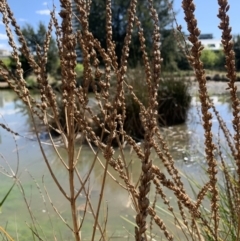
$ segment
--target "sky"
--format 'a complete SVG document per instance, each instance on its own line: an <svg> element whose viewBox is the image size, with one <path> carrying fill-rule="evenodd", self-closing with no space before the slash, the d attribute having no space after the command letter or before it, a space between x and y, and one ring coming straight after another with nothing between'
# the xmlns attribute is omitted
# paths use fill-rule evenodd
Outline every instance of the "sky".
<svg viewBox="0 0 240 241"><path fill-rule="evenodd" d="M27 24L29 24L37 28L38 25L40 21L44 23L47 27L50 17L50 12L53 8L53 3L55 4L56 8L56 12L58 13L60 9L58 0L53 0L48 1L40 0L7 0L8 3L12 11L13 12L19 26L21 27ZM11 50L8 44L8 41L7 36L5 31L5 27L2 22L2 16L0 13L0 49L6 49Z"/></svg>
<svg viewBox="0 0 240 241"><path fill-rule="evenodd" d="M198 26L198 27L201 31L202 34L213 34L213 37L217 39L221 39L221 32L218 26L220 22L219 18L217 16L219 7L218 6L218 1L216 0L194 0L194 2L196 6L195 15L197 20ZM240 0L228 0L229 6L230 4L230 9L228 12L228 14L230 18L230 24L232 28L232 35L235 35L240 34ZM187 29L186 24L184 18L184 13L182 9L181 8L181 0L174 0L174 9L177 14L176 17L177 21L182 27L182 31L186 32L187 34Z"/></svg>
<svg viewBox="0 0 240 241"><path fill-rule="evenodd" d="M49 12L52 9L53 3L55 4L58 12L60 9L58 0L8 0L8 2L20 27L24 26L27 22L36 28L39 22L42 21L46 26L50 18ZM198 21L198 26L202 34L212 33L215 39L220 39L221 33L217 26L219 25L219 20L217 17L218 9L217 0L195 0L196 9L195 14ZM232 35L240 34L240 0L228 0L230 7L229 13L230 17L230 23L232 27ZM182 27L182 30L187 33L186 25L184 19L184 14L181 8L181 0L174 0L174 9L177 14L176 18L178 22ZM2 18L0 13L0 49L9 49L7 37L5 32L5 28L1 21Z"/></svg>

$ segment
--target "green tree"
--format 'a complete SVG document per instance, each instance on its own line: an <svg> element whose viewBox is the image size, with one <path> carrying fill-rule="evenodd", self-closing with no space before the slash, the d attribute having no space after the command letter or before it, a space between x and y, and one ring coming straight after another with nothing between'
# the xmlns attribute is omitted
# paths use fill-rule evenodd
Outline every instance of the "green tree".
<svg viewBox="0 0 240 241"><path fill-rule="evenodd" d="M21 66L24 72L23 73L23 77L25 78L29 76L32 72L31 66L29 64L27 60L23 54L19 54L19 56L18 56L21 63ZM10 58L10 62L9 66L11 70L13 73L13 75L16 69L16 64L15 60L11 57Z"/></svg>
<svg viewBox="0 0 240 241"><path fill-rule="evenodd" d="M225 62L225 56L223 50L213 51L214 50L205 49L204 51L203 49L201 56L201 60L204 64L204 67L208 69L217 70L224 70Z"/></svg>
<svg viewBox="0 0 240 241"><path fill-rule="evenodd" d="M160 30L161 35L162 57L164 59L164 63L165 67L169 62L173 66L174 66L173 62L175 61L176 54L174 55L171 51L177 51L175 47L169 47L169 44L173 44L175 40L170 30L170 23L172 22L172 18L169 11L168 0L160 0L154 2L154 6L158 13ZM124 39L126 35L126 31L128 22L128 16L127 11L129 7L130 1L116 0L112 0L112 6L111 4L112 14L113 40L116 44L116 49L115 49L118 59L119 63L121 59L122 50L124 43ZM102 46L106 48L106 0L94 0L91 4L89 19L89 29L97 39L101 42ZM147 1L139 1L136 10L136 14L141 22L144 31L144 35L146 42L147 51L151 54L150 51L152 43L152 39L153 29L154 25L151 17ZM132 42L130 46L130 50L129 65L135 66L141 61L141 57L140 44L136 27L133 32L132 38ZM168 51L167 52L166 47L168 47Z"/></svg>
<svg viewBox="0 0 240 241"><path fill-rule="evenodd" d="M163 40L161 46L161 56L163 59L163 70L168 71L175 71L179 69L188 69L191 67L190 66L186 57L183 52L182 53L178 47L176 38L178 34L178 33L171 29L166 29L162 31L161 36ZM180 41L180 39L178 36L178 41Z"/></svg>
<svg viewBox="0 0 240 241"><path fill-rule="evenodd" d="M235 55L236 63L236 70L239 71L240 71L240 35L238 35L233 38L234 46Z"/></svg>
<svg viewBox="0 0 240 241"><path fill-rule="evenodd" d="M28 47L30 51L35 57L36 59L37 44L41 47L45 44L44 43L46 37L47 31L45 25L41 22L40 22L36 32L34 29L30 24L26 24L22 29L22 33L25 38ZM57 48L55 40L51 37L48 52L48 60L46 66L46 71L52 75L56 74L57 69L59 60L57 52ZM27 60L23 54L21 54L20 57L20 61L21 61L24 72L24 77L26 77L32 73L32 70ZM16 62L15 64L13 60L11 63L11 68L14 70L16 67Z"/></svg>
<svg viewBox="0 0 240 241"><path fill-rule="evenodd" d="M216 53L214 51L207 49L206 49L202 51L201 56L201 60L203 63L205 68L212 69L216 66L217 58L218 58Z"/></svg>
<svg viewBox="0 0 240 241"><path fill-rule="evenodd" d="M216 69L219 70L224 71L225 69L225 55L223 50L219 50L215 52L217 56L216 62L215 65Z"/></svg>

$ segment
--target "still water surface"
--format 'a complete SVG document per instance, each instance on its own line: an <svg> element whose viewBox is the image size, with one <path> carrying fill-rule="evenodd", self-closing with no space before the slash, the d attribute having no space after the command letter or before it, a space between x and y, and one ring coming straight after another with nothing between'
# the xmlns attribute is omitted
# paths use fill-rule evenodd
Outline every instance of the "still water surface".
<svg viewBox="0 0 240 241"><path fill-rule="evenodd" d="M22 103L18 100L13 92L6 90L0 90L0 123L6 124L14 131L22 135L16 137L16 142L11 134L2 128L0 128L0 166L10 172L8 165L15 171L19 159L19 165L18 176L24 189L26 200L34 214L37 221L36 225L40 224L42 228L41 235L45 236L45 240L53 240L52 236L56 236L58 240L74 240L71 235L53 210L48 197L49 196L63 218L71 223L68 204L56 187L48 173L47 167L44 162L36 140L33 134L31 122L28 113ZM201 181L203 174L202 167L205 163L203 147L203 131L200 123L198 103L196 98L193 98L192 105L188 115L188 120L185 124L167 128L162 128L162 132L174 158L177 166L183 172L194 177L197 181ZM108 216L107 235L112 240L118 239L134 240L134 227L131 223L134 219L134 214L128 194L124 191L114 182L108 177L100 220L104 223L106 216ZM19 188L15 187L1 209L0 220L0 226L5 227L13 237L23 240L32 240L31 232L28 226L30 219L23 197ZM90 197L94 207L96 207L100 189L103 170L99 163L97 164L92 172L88 185L91 191ZM53 168L62 185L67 189L67 174L61 165L51 146L45 145L45 150ZM229 104L224 96L214 96L213 98L218 110L230 129L232 117ZM94 158L94 156L88 147L84 146L82 151L78 170L83 177L86 174ZM140 167L138 159L130 150L126 149L125 157L131 161L131 169L134 181L139 175L140 171ZM93 221L89 210L87 211L86 219L82 228L82 235L86 240L90 240L92 231ZM0 173L0 202L14 181ZM82 213L82 206L86 203L82 193L78 201L79 212ZM155 154L153 153L154 164L158 165L164 171L163 166ZM218 132L218 124L215 117L213 120L213 128L214 134ZM59 147L59 152L64 156L64 150ZM161 213L162 218L167 214ZM114 155L118 156L118 149ZM161 207L161 202L157 204ZM171 193L168 198L171 199Z"/></svg>

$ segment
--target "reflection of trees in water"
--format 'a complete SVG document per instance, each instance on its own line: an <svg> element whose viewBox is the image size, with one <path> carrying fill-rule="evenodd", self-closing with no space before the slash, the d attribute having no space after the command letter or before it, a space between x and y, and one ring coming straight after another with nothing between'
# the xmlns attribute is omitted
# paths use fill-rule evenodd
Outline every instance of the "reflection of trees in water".
<svg viewBox="0 0 240 241"><path fill-rule="evenodd" d="M229 93L222 93L224 94L214 95L210 96L210 98L213 102L215 108L222 120L225 124L230 133L233 134L233 130L232 119L233 119L232 112L232 101ZM192 138L191 149L197 152L196 158L203 163L206 162L206 158L204 148L205 148L204 143L204 134L201 122L201 108L200 104L197 98L196 99L193 110L193 114L197 120L199 125L192 129L194 130L195 134L195 139ZM218 149L220 143L222 147L221 150L223 156L229 156L230 150L221 129L220 128L219 123L215 114L212 108L210 110L213 115L212 121L212 127L211 127L213 135L213 141ZM218 160L218 152L217 149L214 153L217 160ZM238 97L240 97L240 92L238 92ZM199 143L196 145L197 141Z"/></svg>
<svg viewBox="0 0 240 241"><path fill-rule="evenodd" d="M0 122L5 122L4 119L5 117L7 120L8 124L10 124L9 128L10 127L21 136L30 138L34 135L35 136L33 132L33 125L29 109L26 106L21 100L17 98L16 94L11 90L0 90L0 104L1 104L0 108L2 111L0 110L0 114L2 114L3 119L0 120Z"/></svg>
<svg viewBox="0 0 240 241"><path fill-rule="evenodd" d="M19 112L23 113L23 115L24 115L28 114L26 106L16 95L12 90L0 90L0 107L3 108L6 103L12 103L14 107L12 108L15 110L21 109L20 110Z"/></svg>
<svg viewBox="0 0 240 241"><path fill-rule="evenodd" d="M188 152L189 152L191 144L193 144L191 142L193 134L189 131L189 127L185 124L181 124L183 125L179 125L170 127L161 127L162 134L164 139L167 143L169 147L171 147L170 151L173 156L175 160L184 160L185 157L189 156ZM24 116L25 121L25 125L29 125L30 126L29 130L33 128L33 124L31 118L29 110L23 102L18 99L17 98L15 93L9 90L7 91L3 91L3 95L0 95L0 100L5 101L5 98L7 98L8 102L12 102L14 106L14 109L19 110L19 111L23 117ZM38 95L35 95L36 99L38 98ZM55 164L59 162L57 161L56 160ZM98 168L101 170L101 167ZM23 133L18 133L21 134ZM47 138L42 138L45 139ZM87 156L89 155L88 153ZM85 156L84 159L86 158Z"/></svg>
<svg viewBox="0 0 240 241"><path fill-rule="evenodd" d="M192 133L189 129L188 125L184 124L180 125L163 128L162 129L161 128L163 137L169 148L170 146L170 152L173 157L176 161L184 161L184 158L189 155L190 148L191 144L191 139Z"/></svg>
<svg viewBox="0 0 240 241"><path fill-rule="evenodd" d="M17 100L17 96L16 93L15 93L10 89L6 90L0 90L0 103L1 107L3 107L5 103L13 102Z"/></svg>
<svg viewBox="0 0 240 241"><path fill-rule="evenodd" d="M122 210L129 207L125 206L127 205L129 196L127 192L115 182L112 178L108 176L108 180L105 185L104 200L107 200L108 205L111 210L116 210L113 212L108 215L116 215L119 217L121 209ZM98 197L100 193L103 175L104 170L99 161L100 159L105 166L105 159L100 152L98 156L99 159L95 163L88 180L85 184L86 189L88 189L93 203L93 205L97 204ZM95 155L92 151L87 145L83 145L82 148L78 164L78 170L83 182L88 174L95 159ZM67 180L68 176L66 169L63 167L61 162L54 152L48 154L48 157L52 160L51 164L53 169L59 178L61 185L67 188L68 186ZM130 148L126 148L126 150L124 154L127 161L128 166L130 171L135 183L136 182L135 177L138 177L141 172L141 165L135 153L130 153ZM85 197L86 197L84 191L81 191L78 201L79 209L81 209L81 205L86 202ZM59 147L58 151L62 159L66 161L67 156L66 149ZM122 183L122 179L120 179L113 168L109 167L110 172L118 181ZM114 158L116 158L120 155L120 151L116 148L115 150ZM81 185L77 184L75 187L76 191L77 192ZM76 177L76 184L78 181ZM77 146L80 144L76 144L76 148Z"/></svg>
<svg viewBox="0 0 240 241"><path fill-rule="evenodd" d="M2 94L0 96L0 107L3 107L4 101Z"/></svg>
<svg viewBox="0 0 240 241"><path fill-rule="evenodd" d="M30 114L29 110L23 102L18 99L14 99L13 101L14 107L14 109L18 109L19 111L22 115L23 116L27 116L28 119L30 115Z"/></svg>
<svg viewBox="0 0 240 241"><path fill-rule="evenodd" d="M225 104L227 105L227 109L229 113L232 113L232 102L231 98L230 93L223 93L225 94L215 95L213 96L216 97L218 102L222 103L220 104ZM240 97L240 92L237 92L237 95L239 99Z"/></svg>
<svg viewBox="0 0 240 241"><path fill-rule="evenodd" d="M19 110L17 111L21 113L21 115L25 117L25 123L30 126L29 130L33 130L34 128L34 127L30 111L28 107L20 100L16 97L14 98L13 99L14 109ZM39 127L39 131L40 130L42 126L38 117L34 116L35 122L37 123L37 127ZM37 102L39 95L35 94L37 95L33 95L33 96Z"/></svg>

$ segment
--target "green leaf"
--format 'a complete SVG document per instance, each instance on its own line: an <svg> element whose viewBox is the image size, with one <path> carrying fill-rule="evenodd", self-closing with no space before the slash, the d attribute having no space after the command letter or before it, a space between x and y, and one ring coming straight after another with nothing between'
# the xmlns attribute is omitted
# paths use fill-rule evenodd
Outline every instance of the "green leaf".
<svg viewBox="0 0 240 241"><path fill-rule="evenodd" d="M13 184L3 199L0 203L0 214L1 212L1 208L4 203L12 190L16 183L15 181Z"/></svg>

